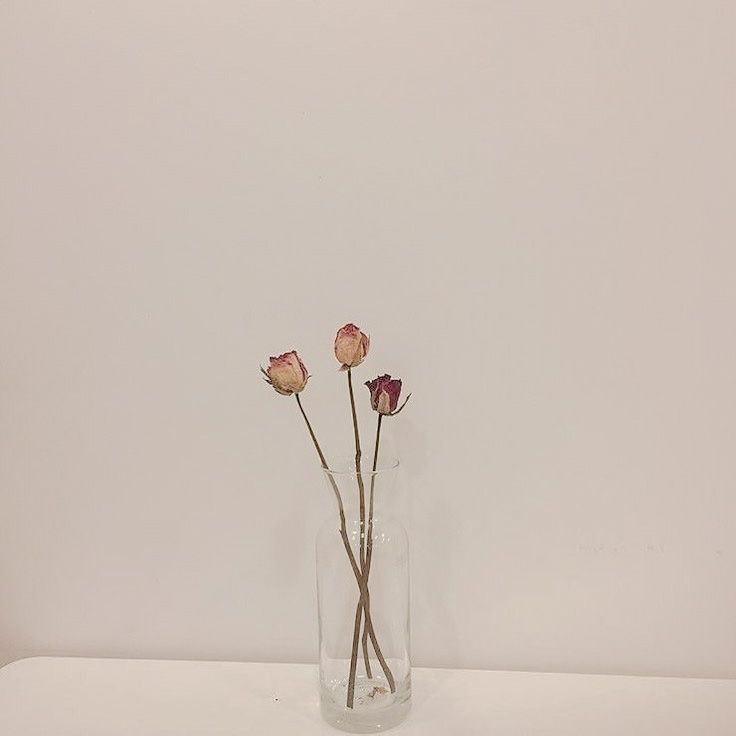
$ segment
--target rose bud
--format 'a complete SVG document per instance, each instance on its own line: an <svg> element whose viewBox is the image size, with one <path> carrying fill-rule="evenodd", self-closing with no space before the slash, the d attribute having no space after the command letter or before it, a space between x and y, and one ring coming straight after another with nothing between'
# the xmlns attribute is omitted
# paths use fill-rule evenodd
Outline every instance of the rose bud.
<svg viewBox="0 0 736 736"><path fill-rule="evenodd" d="M368 336L361 332L359 328L350 322L340 329L337 333L334 348L336 357L341 364L343 369L351 368L360 364L364 359L368 353L370 341Z"/></svg>
<svg viewBox="0 0 736 736"><path fill-rule="evenodd" d="M287 395L301 392L306 385L309 376L306 368L295 350L276 357L270 357L270 364L267 370L261 369L266 381L280 394Z"/></svg>
<svg viewBox="0 0 736 736"><path fill-rule="evenodd" d="M371 381L365 383L370 392L372 408L380 414L385 415L393 415L396 411L397 407L402 385L401 379L392 379L390 375L386 374L378 377Z"/></svg>

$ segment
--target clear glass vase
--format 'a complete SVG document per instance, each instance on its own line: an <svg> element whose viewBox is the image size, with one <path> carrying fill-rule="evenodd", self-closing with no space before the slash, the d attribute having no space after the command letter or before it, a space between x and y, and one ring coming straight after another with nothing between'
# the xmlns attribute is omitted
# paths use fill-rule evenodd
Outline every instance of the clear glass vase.
<svg viewBox="0 0 736 736"><path fill-rule="evenodd" d="M335 501L335 511L321 528L317 538L317 571L319 618L319 648L321 711L326 722L344 731L370 733L386 730L400 723L409 712L411 691L410 670L409 582L408 540L404 527L391 513L396 504L395 489L398 461L382 467L340 472L324 470L329 489Z"/></svg>

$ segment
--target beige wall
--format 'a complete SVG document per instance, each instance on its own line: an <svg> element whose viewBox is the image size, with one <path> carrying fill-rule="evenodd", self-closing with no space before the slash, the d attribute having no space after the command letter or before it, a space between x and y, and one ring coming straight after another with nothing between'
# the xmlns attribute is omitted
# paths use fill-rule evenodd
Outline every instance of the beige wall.
<svg viewBox="0 0 736 736"><path fill-rule="evenodd" d="M313 542L316 526L332 509L292 403L266 389L256 369L269 353L298 346L314 375L306 398L333 457L349 447L347 405L330 350L334 328L350 318L370 331L375 345L361 381L384 369L403 376L415 397L390 436L404 461L413 555L414 648L417 664L736 677L736 394L734 204L736 197L736 4L729 2L445 2L419 1L21 2L0 4L1 141L0 313L0 649L6 658L29 652L310 661L315 653Z"/></svg>

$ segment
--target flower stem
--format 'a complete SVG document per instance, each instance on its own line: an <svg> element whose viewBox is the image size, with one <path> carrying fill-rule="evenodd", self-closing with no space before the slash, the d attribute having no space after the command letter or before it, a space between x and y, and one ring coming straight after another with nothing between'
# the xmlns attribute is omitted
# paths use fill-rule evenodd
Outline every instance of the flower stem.
<svg viewBox="0 0 736 736"><path fill-rule="evenodd" d="M348 367L347 374L355 447L355 465L359 496L360 534L359 554L361 574L365 567L365 491L361 469L361 450L359 430L352 378L352 369ZM354 632L351 655L350 674L348 686L348 696L351 697L354 693L355 679L357 666L358 646L360 639L360 630L358 625ZM362 647L366 673L370 678L371 671L367 644L367 640ZM367 598L359 601L358 606L365 606ZM359 624L360 616L356 610L356 620Z"/></svg>
<svg viewBox="0 0 736 736"><path fill-rule="evenodd" d="M362 572L359 567L349 541L347 533L343 501L337 484L332 474L328 472L327 475L337 501L340 520L340 535L360 592L360 600L359 605L363 608L365 615L365 624L368 629L370 639L388 682L391 692L395 692L395 681L382 653L376 637L368 605L363 603L368 600L368 592L363 580ZM329 467L302 404L298 392L295 396L300 411L305 422L323 468L329 471ZM354 696L354 676L353 679L353 692L348 691L347 707L353 708Z"/></svg>
<svg viewBox="0 0 736 736"><path fill-rule="evenodd" d="M354 708L354 694L357 665L357 643L359 638L361 625L361 617L364 610L363 598L360 599L356 608L353 635L353 650L351 656L348 683L347 708Z"/></svg>
<svg viewBox="0 0 736 736"><path fill-rule="evenodd" d="M374 497L375 481L379 449L380 438L383 415L379 413L378 416L376 436L372 469L371 483L369 501L368 541L367 542L368 548L366 558L366 566L365 577L367 582L370 566L370 562L372 555L372 534L374 503Z"/></svg>
<svg viewBox="0 0 736 736"><path fill-rule="evenodd" d="M349 393L351 408L353 426L355 447L355 465L359 494L360 532L360 559L361 569L364 569L365 561L365 490L361 470L361 460L362 454L360 442L359 429L353 388L351 368L348 368L347 372Z"/></svg>
<svg viewBox="0 0 736 736"><path fill-rule="evenodd" d="M370 487L369 500L367 543L366 561L363 570L364 583L367 591L372 558L373 542L374 491L381 430L383 415L379 413L378 415L376 435ZM363 630L362 643L364 652L367 651L368 631L364 626Z"/></svg>
<svg viewBox="0 0 736 736"><path fill-rule="evenodd" d="M322 451L315 434L300 400L299 393L294 393L299 408L305 422L321 463L322 469L329 469L326 459ZM333 478L333 490L335 490L340 508L342 508L342 503L338 489L337 489Z"/></svg>

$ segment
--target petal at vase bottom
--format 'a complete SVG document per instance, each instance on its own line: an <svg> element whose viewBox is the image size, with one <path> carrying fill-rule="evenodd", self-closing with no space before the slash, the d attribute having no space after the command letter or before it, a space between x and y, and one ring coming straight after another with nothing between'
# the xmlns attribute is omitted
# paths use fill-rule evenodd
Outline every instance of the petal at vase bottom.
<svg viewBox="0 0 736 736"><path fill-rule="evenodd" d="M321 684L321 710L323 718L331 725L341 730L354 733L372 733L383 732L400 724L409 713L411 688L410 675L396 683L396 693L391 693L385 680L378 677L369 678L358 676L355 683L354 706L351 710L345 706L348 684L347 678Z"/></svg>

